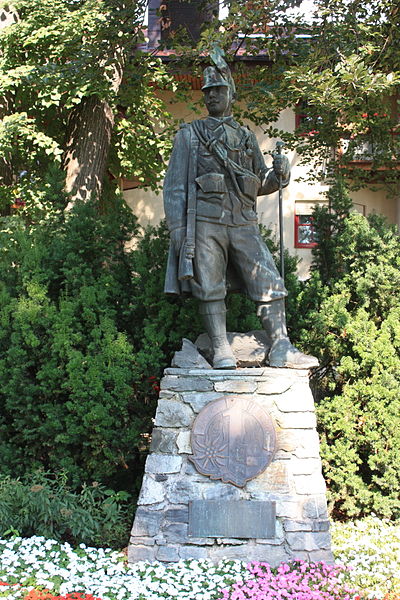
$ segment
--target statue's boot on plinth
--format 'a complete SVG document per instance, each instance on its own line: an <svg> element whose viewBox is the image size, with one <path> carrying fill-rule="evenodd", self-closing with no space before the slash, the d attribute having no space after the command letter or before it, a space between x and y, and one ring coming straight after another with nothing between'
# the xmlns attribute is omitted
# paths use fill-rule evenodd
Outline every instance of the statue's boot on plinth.
<svg viewBox="0 0 400 600"><path fill-rule="evenodd" d="M236 361L230 345L227 338L226 329L226 309L224 301L200 302L200 309L205 327L211 342L213 351L213 369L236 369Z"/></svg>
<svg viewBox="0 0 400 600"><path fill-rule="evenodd" d="M268 358L269 366L281 368L308 369L319 366L318 358L304 354L291 344L287 332L284 299L258 305L258 314L261 319L263 327L267 333L268 339L271 345Z"/></svg>

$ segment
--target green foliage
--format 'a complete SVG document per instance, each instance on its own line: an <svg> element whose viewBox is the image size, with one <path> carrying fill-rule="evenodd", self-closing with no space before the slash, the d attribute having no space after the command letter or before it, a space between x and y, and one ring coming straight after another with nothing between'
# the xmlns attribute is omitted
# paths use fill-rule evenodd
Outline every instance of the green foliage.
<svg viewBox="0 0 400 600"><path fill-rule="evenodd" d="M6 115L0 124L0 151L2 155L7 156L13 155L15 160L14 165L16 169L24 167L29 167L31 171L38 172L48 160L51 155L54 161L59 163L62 151L55 140L38 129L34 119L28 117L27 113L15 113L8 116Z"/></svg>
<svg viewBox="0 0 400 600"><path fill-rule="evenodd" d="M140 38L139 29L143 19L145 2L128 3L112 0L91 0L75 2L71 0L16 0L10 9L19 16L15 23L3 29L0 36L2 76L0 80L3 92L15 92L20 102L31 99L33 108L43 111L50 106L71 108L80 103L83 97L95 94L102 98L111 100L114 92L112 84L113 72L124 60L124 47L132 44L132 32L135 40Z"/></svg>
<svg viewBox="0 0 400 600"><path fill-rule="evenodd" d="M319 423L322 440L323 463L334 513L339 516L362 516L373 512L379 516L399 518L400 512L400 420L400 300L398 292L400 284L400 240L395 227L389 226L377 215L366 218L356 213L346 214L347 196L338 186L331 197L331 214L318 211L316 215L317 226L322 225L319 234L320 246L315 255L314 272L299 301L305 315L300 334L303 345L320 357L322 366L316 375Z"/></svg>
<svg viewBox="0 0 400 600"><path fill-rule="evenodd" d="M338 177L333 183L326 194L328 205L316 206L314 210L313 217L314 226L317 233L318 245L312 250L313 258L312 270L318 273L325 285L344 273L343 257L342 252L342 241L341 237L347 225L346 220L353 209L353 204L342 177Z"/></svg>
<svg viewBox="0 0 400 600"><path fill-rule="evenodd" d="M359 35L367 39L373 32L374 23L359 22L355 24L355 34L347 48L340 48L342 29L354 24L351 13L346 23L329 26L331 38L323 40L325 32L323 26L315 36L315 41L310 43L310 53L307 59L296 66L292 66L285 72L286 94L294 103L298 103L298 111L306 115L298 130L286 136L288 141L295 145L303 164L308 164L313 160L312 177L316 180L320 179L322 167L331 175L341 173L355 188L370 184L370 173L356 168L352 162L361 156L372 162L374 168L387 167L381 178L391 184L395 175L393 170L398 152L398 144L393 134L393 127L397 125L397 116L393 110L392 105L400 78L400 70L392 71L390 64L378 65L360 46ZM339 49L331 47L339 42ZM340 150L333 155L332 148Z"/></svg>
<svg viewBox="0 0 400 600"><path fill-rule="evenodd" d="M0 331L0 377L3 383L0 394L1 414L0 425L1 435L0 450L3 474L18 475L40 466L48 470L67 470L75 485L94 480L118 486L118 482L128 478L132 487L138 463L138 448L143 427L143 410L134 375L134 349L126 332L130 314L131 293L129 257L123 246L136 230L135 220L122 203L107 215L99 216L94 206L82 205L68 215L56 212L41 223L26 224L20 216L4 217L0 234L3 249L0 265L1 326Z"/></svg>
<svg viewBox="0 0 400 600"><path fill-rule="evenodd" d="M16 15L13 23L0 29L0 148L14 180L18 178L20 171L28 171L30 177L45 172L50 165L59 165L61 157L66 160L67 144L74 132L72 124L87 98L94 96L107 103L110 120L114 122L108 165L109 171L116 177L136 177L145 185L155 189L161 176L164 164L163 157L170 151L173 121L165 103L156 93L156 88L173 89L177 88L160 60L139 50L138 46L143 40L142 26L146 5L146 1L128 2L121 0L48 1L44 0L17 0L11 7L5 2L5 10ZM6 190L0 189L0 196L4 197Z"/></svg>
<svg viewBox="0 0 400 600"><path fill-rule="evenodd" d="M67 476L62 472L54 478L43 472L38 472L21 480L7 477L0 481L0 536L4 538L10 535L18 535L25 538L35 535L76 544L82 543L98 546L106 543L113 548L120 549L126 545L131 517L131 505L127 502L130 496L125 492L115 492L94 481L90 486L84 485L78 492L71 490L67 483Z"/></svg>
<svg viewBox="0 0 400 600"><path fill-rule="evenodd" d="M380 173L380 179L390 190L397 179L396 164L399 152L398 125L398 87L400 80L400 67L399 54L396 50L400 42L398 23L398 0L371 0L364 2L357 0L315 0L311 9L300 11L295 8L301 2L268 2L257 0L250 3L230 2L229 15L216 27L214 22L204 29L198 51L209 51L216 42L223 47L234 68L239 96L246 104L246 110L235 107L237 117L248 118L262 127L269 135L283 139L300 155L300 163L308 167L308 179L320 181L322 172L334 177L340 172L354 188L372 187L370 172L356 167L352 161L361 155L371 161L374 169L385 167ZM287 108L294 110L302 116L299 127L294 131L281 130L277 124L281 111ZM239 47L246 48L246 56L265 56L265 63L249 70L248 65L235 60Z"/></svg>

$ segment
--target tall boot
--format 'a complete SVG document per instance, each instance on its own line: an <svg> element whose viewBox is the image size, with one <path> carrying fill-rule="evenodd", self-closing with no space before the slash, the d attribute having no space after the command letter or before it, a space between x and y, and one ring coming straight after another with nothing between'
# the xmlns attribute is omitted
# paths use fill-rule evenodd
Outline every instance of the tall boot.
<svg viewBox="0 0 400 600"><path fill-rule="evenodd" d="M236 361L226 335L226 309L224 301L200 302L200 314L202 314L203 321L211 342L213 351L213 369L236 369Z"/></svg>
<svg viewBox="0 0 400 600"><path fill-rule="evenodd" d="M284 298L263 304L259 304L258 308L258 312L267 335L270 346L269 357L269 365L273 367L301 369L308 369L319 366L318 358L303 353L293 346L290 341L287 332Z"/></svg>

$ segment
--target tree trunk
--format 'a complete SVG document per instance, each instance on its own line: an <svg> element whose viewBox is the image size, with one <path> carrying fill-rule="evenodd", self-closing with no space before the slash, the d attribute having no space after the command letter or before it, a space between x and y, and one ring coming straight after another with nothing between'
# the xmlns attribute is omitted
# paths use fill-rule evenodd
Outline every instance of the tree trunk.
<svg viewBox="0 0 400 600"><path fill-rule="evenodd" d="M66 172L66 183L65 188L70 197L67 207L68 211L77 200L89 201L99 199L101 195L114 124L114 111L108 102L93 95L84 98L79 106L72 112L69 124L66 151L64 158L64 168ZM117 46L114 50L114 68L112 74L108 78L110 89L116 96L121 85L125 59L125 53L123 48ZM102 63L106 63L105 58Z"/></svg>
<svg viewBox="0 0 400 600"><path fill-rule="evenodd" d="M107 102L101 100L96 96L91 96L84 99L70 117L69 136L66 153L64 159L64 165L66 173L66 190L70 195L70 201L68 207L70 209L76 200L86 201L99 198L102 190L103 179L105 174L114 121L114 116L111 108Z"/></svg>
<svg viewBox="0 0 400 600"><path fill-rule="evenodd" d="M10 186L13 182L13 171L11 161L11 157L8 153L0 156L0 186ZM10 94L6 94L0 98L0 120L3 120L5 116L12 114L13 108L13 96Z"/></svg>

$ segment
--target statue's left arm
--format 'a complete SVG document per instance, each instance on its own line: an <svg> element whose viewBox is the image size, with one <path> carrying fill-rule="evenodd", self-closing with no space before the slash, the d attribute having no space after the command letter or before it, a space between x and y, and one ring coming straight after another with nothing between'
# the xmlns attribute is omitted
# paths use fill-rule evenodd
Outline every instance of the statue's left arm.
<svg viewBox="0 0 400 600"><path fill-rule="evenodd" d="M286 188L290 181L290 165L288 159L282 155L275 155L272 168L268 168L265 164L264 158L258 144L255 136L252 132L253 160L253 168L255 173L257 174L261 181L261 185L258 192L258 195L266 195L275 192L279 189L279 175L281 178L282 188Z"/></svg>
<svg viewBox="0 0 400 600"><path fill-rule="evenodd" d="M168 228L170 232L186 226L187 194L188 161L190 150L190 136L188 127L184 127L179 130L175 137L173 148L165 178L163 187L164 209Z"/></svg>

